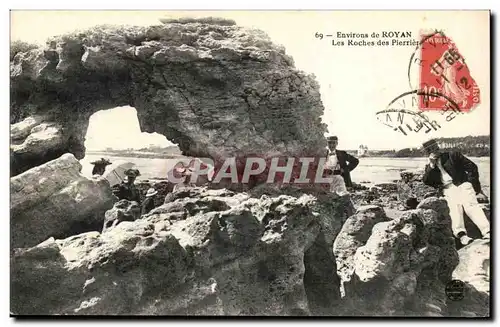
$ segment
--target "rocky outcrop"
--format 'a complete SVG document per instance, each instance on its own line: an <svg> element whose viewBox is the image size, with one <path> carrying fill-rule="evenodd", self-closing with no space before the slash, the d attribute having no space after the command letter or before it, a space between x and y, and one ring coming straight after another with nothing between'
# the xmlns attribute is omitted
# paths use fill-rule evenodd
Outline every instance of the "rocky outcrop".
<svg viewBox="0 0 500 327"><path fill-rule="evenodd" d="M141 217L141 208L137 202L130 201L123 199L114 204L113 208L105 212L104 222L102 232L105 232L107 229L112 228L124 221L134 221Z"/></svg>
<svg viewBox="0 0 500 327"><path fill-rule="evenodd" d="M397 193L398 201L407 209L415 209L419 202L426 198L438 195L435 189L429 186L425 185L422 181L423 171L402 171L401 174L401 179L397 183Z"/></svg>
<svg viewBox="0 0 500 327"><path fill-rule="evenodd" d="M260 196L220 189L214 190L199 187L174 191L166 203L134 221L123 221L102 232L91 232L56 240L52 238L35 247L14 250L11 256L12 310L15 314L198 315L284 315L429 316L485 316L488 302L488 245L476 242L460 251L460 266L451 231L447 205L444 200L431 197L422 201L417 209L408 211L396 219L387 218L382 208L375 206L363 206L353 215L350 199L329 193L308 195L287 188L288 194L275 195L270 189ZM447 300L445 287L453 279L461 279L466 283L468 299L463 302ZM45 296L33 297L34 292ZM110 213L118 213L117 206Z"/></svg>
<svg viewBox="0 0 500 327"><path fill-rule="evenodd" d="M59 158L25 172L10 179L10 192L11 196L10 205L11 210L10 229L11 247L26 247L33 246L52 236L62 238L86 231L93 230L101 230L105 211L110 209L117 199L113 196L108 182L103 179L88 179L80 174L81 165L72 154L65 154Z"/></svg>
<svg viewBox="0 0 500 327"><path fill-rule="evenodd" d="M380 184L376 184L373 186L384 191L385 192L397 192L397 184L395 183L378 183Z"/></svg>
<svg viewBox="0 0 500 327"><path fill-rule="evenodd" d="M36 247L15 250L11 258L12 294L12 311L17 314L68 314L91 315L95 314L184 315L305 315L325 309L319 307L318 288L323 285L332 286L321 281L319 285L312 283L311 276L325 276L324 271L336 271L332 255L308 252L310 248L324 249L347 218L344 214L348 199L332 195L329 202L320 203L316 197L309 195L295 197L290 195L253 197L243 193L195 188L186 196L186 190L176 192L171 202L157 208L160 212L149 214L133 222L122 222L102 233L90 232L59 240L50 239ZM183 209L187 210L185 219L170 219L169 215ZM339 300L338 295L323 292L322 296L332 303ZM321 261L328 265L322 271L318 268ZM311 265L314 254L319 261ZM338 293L338 283L333 291ZM33 294L45 294L35 298Z"/></svg>
<svg viewBox="0 0 500 327"><path fill-rule="evenodd" d="M396 191L394 191L394 186L397 184L391 183L386 184L378 184L369 188L365 187L363 188L357 187L352 194L352 198L356 205L361 207L369 205L382 206L387 209L390 208L398 209L402 209L402 207L398 200Z"/></svg>
<svg viewBox="0 0 500 327"><path fill-rule="evenodd" d="M28 169L42 164L46 162L46 158L56 158L68 152L66 146L68 141L68 137L64 135L62 126L58 123L54 122L44 122L44 117L38 116L30 116L19 122L11 125L11 144L10 148L11 164L11 176L23 172Z"/></svg>
<svg viewBox="0 0 500 327"><path fill-rule="evenodd" d="M452 237L449 218L446 211L441 210L447 206L443 201L433 198L423 202L417 210L408 211L399 218L387 221L377 222L386 218L375 207L369 208L365 213L360 213L360 218L366 220L366 225L353 219L350 224L345 226L335 245L335 252L344 257L348 258L341 274L344 284L345 292L343 312L347 314L358 315L395 316L393 315L443 316L447 315L446 299L443 291L447 282L451 280L451 274L458 262L458 258Z"/></svg>
<svg viewBox="0 0 500 327"><path fill-rule="evenodd" d="M320 224L321 228L312 245L305 251L303 260L305 268L303 281L308 303L309 313L315 315L334 315L340 299L339 283L335 259L332 252L332 244L341 227L342 223L353 213L353 207L349 197L339 197L328 192L316 191L315 196L316 200L310 205ZM195 188L175 192L167 196L165 204L153 210L145 217L150 221L156 222L167 221L174 222L195 215L203 215L208 212L215 211L227 210L248 198L247 193L234 193L224 189L212 190L200 193L200 189ZM252 197L269 201L286 195L299 198L304 195L303 190L291 187L279 188L268 186L263 188L259 187L254 189Z"/></svg>
<svg viewBox="0 0 500 327"><path fill-rule="evenodd" d="M490 309L490 240L477 239L472 243L463 248L458 251L459 259L459 263L453 273L453 279L463 282L465 286L463 298L457 301L449 300L448 305L450 309L450 315L454 316L471 317L486 317L490 316L489 307Z"/></svg>
<svg viewBox="0 0 500 327"><path fill-rule="evenodd" d="M48 41L46 47L17 52L10 63L12 139L18 142L11 147L11 171L16 174L68 152L80 159L85 155L84 140L89 118L96 111L127 105L136 107L142 131L161 133L178 146L186 156L213 158L218 166L225 158L236 156L238 165L244 164L246 156L256 156L267 159L278 156L317 156L324 153L326 125L321 122L323 111L318 85L313 76L308 76L294 68L293 61L283 48L272 43L268 36L261 31L242 28L226 21L202 20L173 21L147 27L121 27L99 26L83 32L54 37ZM43 146L34 146L44 139Z"/></svg>
<svg viewBox="0 0 500 327"><path fill-rule="evenodd" d="M343 297L345 293L344 283L348 283L351 279L353 275L355 267L355 255L358 248L365 245L372 232L372 228L378 223L390 220L386 217L382 207L372 205L369 205L358 208L356 214L350 217L344 224L333 245L333 252L335 256L337 264L337 271L341 281L341 291Z"/></svg>
<svg viewBox="0 0 500 327"><path fill-rule="evenodd" d="M460 264L458 265L453 273L453 278L471 284L477 291L490 294L489 282L490 278L490 240L482 239L477 239L472 243L458 251L460 259Z"/></svg>

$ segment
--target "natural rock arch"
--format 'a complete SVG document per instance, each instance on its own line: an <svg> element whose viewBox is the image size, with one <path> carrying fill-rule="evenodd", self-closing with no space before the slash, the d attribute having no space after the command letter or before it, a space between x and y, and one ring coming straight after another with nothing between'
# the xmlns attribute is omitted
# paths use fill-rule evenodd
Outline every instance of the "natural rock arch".
<svg viewBox="0 0 500 327"><path fill-rule="evenodd" d="M142 27L99 26L89 30L55 37L48 40L46 47L19 52L11 57L11 176L70 152L79 160L85 153L84 140L89 118L96 111L128 105L136 108L142 131L162 133L187 155L213 158L216 163L230 156L245 157L252 153L267 158L278 155L296 155L317 156L323 153L325 145L323 135L327 126L320 121L323 110L318 85L313 78L295 69L292 58L287 55L282 47L273 44L267 35L260 31L237 27L234 22L220 19L166 21L161 25Z"/></svg>

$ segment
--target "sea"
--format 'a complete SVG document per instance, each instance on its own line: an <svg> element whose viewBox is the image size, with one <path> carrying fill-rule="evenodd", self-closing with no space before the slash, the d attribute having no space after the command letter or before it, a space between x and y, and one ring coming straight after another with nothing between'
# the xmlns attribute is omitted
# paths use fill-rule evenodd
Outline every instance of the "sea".
<svg viewBox="0 0 500 327"><path fill-rule="evenodd" d="M352 180L356 183L363 184L368 186L380 183L393 182L399 179L401 171L419 169L423 169L427 162L427 158L397 158L375 157L362 157L358 166L351 174ZM90 177L93 166L89 163L102 157L108 158L111 162L120 160L134 163L141 174L140 179L147 179L166 178L168 172L178 161L174 159L150 158L107 156L102 154L96 155L89 154L79 162L82 164L82 174ZM489 198L490 194L490 157L469 157L478 167L480 177L480 181L484 192Z"/></svg>

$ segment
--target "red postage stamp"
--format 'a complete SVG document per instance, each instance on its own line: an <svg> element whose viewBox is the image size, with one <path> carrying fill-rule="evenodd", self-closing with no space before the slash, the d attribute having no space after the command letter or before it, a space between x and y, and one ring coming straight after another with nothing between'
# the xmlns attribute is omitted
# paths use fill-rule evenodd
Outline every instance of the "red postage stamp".
<svg viewBox="0 0 500 327"><path fill-rule="evenodd" d="M419 89L421 94L419 97L419 108L422 110L453 110L463 112L468 112L477 106L480 102L480 91L478 86L472 77L463 57L456 46L449 37L439 32L431 34L423 35L421 43L421 57Z"/></svg>

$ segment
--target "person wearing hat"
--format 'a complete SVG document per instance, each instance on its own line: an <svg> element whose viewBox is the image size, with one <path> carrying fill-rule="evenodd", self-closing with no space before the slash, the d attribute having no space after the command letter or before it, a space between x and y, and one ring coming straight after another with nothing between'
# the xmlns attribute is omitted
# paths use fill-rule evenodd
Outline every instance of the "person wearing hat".
<svg viewBox="0 0 500 327"><path fill-rule="evenodd" d="M154 187L148 189L147 193L146 193L144 202L142 204L142 210L141 215L144 215L148 213L155 208L155 203L156 197L154 196L158 194L158 192Z"/></svg>
<svg viewBox="0 0 500 327"><path fill-rule="evenodd" d="M103 175L105 171L107 165L111 165L112 164L108 159L102 158L101 159L90 163L95 166L94 167L92 171L92 175Z"/></svg>
<svg viewBox="0 0 500 327"><path fill-rule="evenodd" d="M478 203L478 199L482 200L486 198L481 188L477 165L461 153L457 151L450 152L440 151L438 143L433 139L423 143L424 151L429 155L429 159L426 165L423 177L423 182L428 185L437 189L444 195L449 207L453 233L460 241L461 245L467 245L473 241L467 234L465 227L464 216L464 211L479 229L484 238L489 238L490 234L490 224L485 214Z"/></svg>
<svg viewBox="0 0 500 327"><path fill-rule="evenodd" d="M123 182L114 186L112 191L115 196L117 196L119 200L125 199L129 201L134 201L139 204L141 203L140 194L139 190L137 188L134 183L137 176L141 176L139 170L135 169L129 169L124 172L126 176Z"/></svg>
<svg viewBox="0 0 500 327"><path fill-rule="evenodd" d="M359 163L359 160L345 151L337 150L338 140L338 136L327 136L328 151L325 171L329 177L333 177L333 181L330 187L330 191L341 194L348 193L347 187L352 187L352 182L350 172L356 168Z"/></svg>

